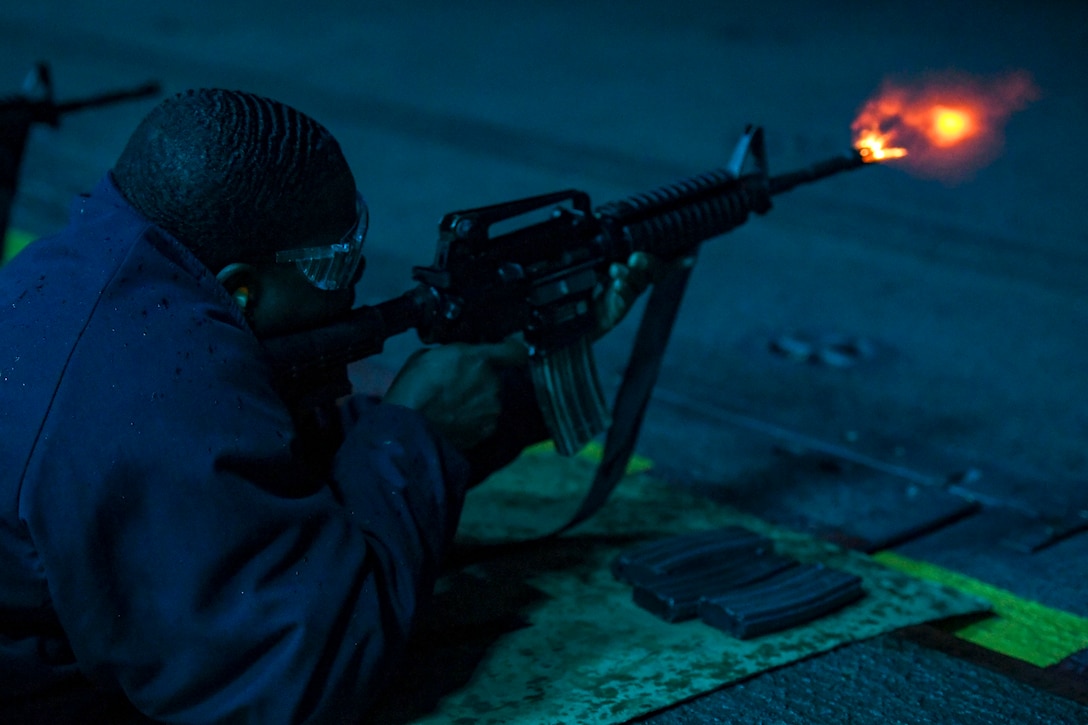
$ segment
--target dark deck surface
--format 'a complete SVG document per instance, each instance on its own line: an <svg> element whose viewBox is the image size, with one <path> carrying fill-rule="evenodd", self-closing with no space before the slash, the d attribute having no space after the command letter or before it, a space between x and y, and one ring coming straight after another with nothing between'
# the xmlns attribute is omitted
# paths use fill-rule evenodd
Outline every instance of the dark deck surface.
<svg viewBox="0 0 1088 725"><path fill-rule="evenodd" d="M885 4L776 2L749 4L686 0L634 2L285 2L158 3L117 0L81 4L42 0L6 4L1 19L0 85L14 91L34 60L51 61L60 100L157 78L169 93L203 85L241 88L275 97L315 115L339 138L371 207L370 264L359 294L363 302L378 302L409 287L409 267L432 259L436 221L446 212L571 187L587 190L597 204L721 165L746 122L765 124L772 171L784 171L846 149L853 114L885 75L951 68L986 75L1020 68L1033 74L1043 96L1008 122L1005 153L973 178L954 186L912 177L892 167L864 170L782 196L771 214L704 248L678 323L639 450L680 484L783 523L847 541L867 541L965 573L1050 606L1088 617L1088 532L1046 546L1047 530L1073 530L1088 510L1088 228L1085 218L1088 111L1088 5L1081 2L916 2L885 10ZM655 723L1088 722L1088 707L1044 691L1012 665L1003 674L905 638L882 638L766 675L649 719ZM69 197L94 185L151 103L137 103L71 117L57 130L37 129L27 154L11 226L40 235L64 225ZM781 335L862 337L874 353L850 367L799 364L774 353L771 342ZM610 387L617 381L636 324L630 321L599 345L599 362ZM379 364L391 369L417 345L408 337L393 342Z"/></svg>

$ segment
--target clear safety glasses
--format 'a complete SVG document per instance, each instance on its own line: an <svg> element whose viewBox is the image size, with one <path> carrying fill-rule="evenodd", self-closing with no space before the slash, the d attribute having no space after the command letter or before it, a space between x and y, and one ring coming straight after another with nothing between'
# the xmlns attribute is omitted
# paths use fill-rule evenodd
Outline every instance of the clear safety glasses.
<svg viewBox="0 0 1088 725"><path fill-rule="evenodd" d="M362 195L357 192L356 197L357 218L354 225L337 243L327 246L300 248L276 252L275 259L277 263L295 262L298 268L311 284L322 290L336 290L345 288L353 284L363 258L362 251L367 232L369 219L368 208Z"/></svg>

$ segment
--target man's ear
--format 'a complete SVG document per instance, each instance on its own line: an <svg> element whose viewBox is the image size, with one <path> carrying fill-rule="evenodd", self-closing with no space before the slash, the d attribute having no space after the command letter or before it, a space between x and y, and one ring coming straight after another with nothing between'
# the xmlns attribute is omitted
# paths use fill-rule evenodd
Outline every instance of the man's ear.
<svg viewBox="0 0 1088 725"><path fill-rule="evenodd" d="M224 287L244 313L252 313L252 309L259 298L260 276L254 266L243 263L231 263L222 268L215 277Z"/></svg>

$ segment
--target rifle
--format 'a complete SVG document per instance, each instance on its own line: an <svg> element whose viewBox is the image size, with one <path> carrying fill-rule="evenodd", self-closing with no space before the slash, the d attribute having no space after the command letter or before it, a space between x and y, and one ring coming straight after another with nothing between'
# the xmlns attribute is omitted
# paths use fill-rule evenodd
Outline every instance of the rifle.
<svg viewBox="0 0 1088 725"><path fill-rule="evenodd" d="M321 370L335 370L381 351L387 338L415 328L423 344L496 342L520 331L529 347L531 373L545 420L561 454L571 455L609 426L610 420L590 347L596 321L592 301L599 280L612 262L625 262L633 251L645 251L665 261L692 255L701 243L745 223L750 213L763 214L770 210L772 197L804 184L859 167L874 159L863 151L854 151L787 174L769 177L762 128L748 126L727 166L593 209L586 192L568 190L447 214L441 219L436 257L432 265L414 267L412 276L419 285L400 296L377 305L358 308L326 327L264 341L278 379L284 382L319 379ZM644 398L653 386L665 342L687 280L686 273L668 300L659 300L657 285L645 313L627 377L641 377ZM648 374L632 375L632 369L638 358L657 358ZM646 400L633 406L635 436ZM665 321L650 324L651 315ZM621 386L616 411L625 392Z"/></svg>
<svg viewBox="0 0 1088 725"><path fill-rule="evenodd" d="M135 88L99 94L78 100L59 103L53 101L53 85L49 67L44 63L37 63L24 81L22 93L0 100L0 185L0 263L3 258L4 245L11 207L17 185L18 176L30 129L35 124L44 123L56 128L62 116L73 112L149 96L160 92L159 83L149 82Z"/></svg>

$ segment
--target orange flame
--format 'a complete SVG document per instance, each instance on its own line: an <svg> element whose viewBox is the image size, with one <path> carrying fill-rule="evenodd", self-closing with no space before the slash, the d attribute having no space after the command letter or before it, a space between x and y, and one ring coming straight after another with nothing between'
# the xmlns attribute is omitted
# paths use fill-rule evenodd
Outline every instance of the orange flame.
<svg viewBox="0 0 1088 725"><path fill-rule="evenodd" d="M1008 117L1039 97L1039 91L1028 73L1020 71L990 80L979 79L957 71L948 71L929 75L913 82L885 80L878 92L864 104L852 126L856 147L867 162L903 158L902 166L920 176L939 179L953 183L968 178L999 155L1004 144L1003 131Z"/></svg>

